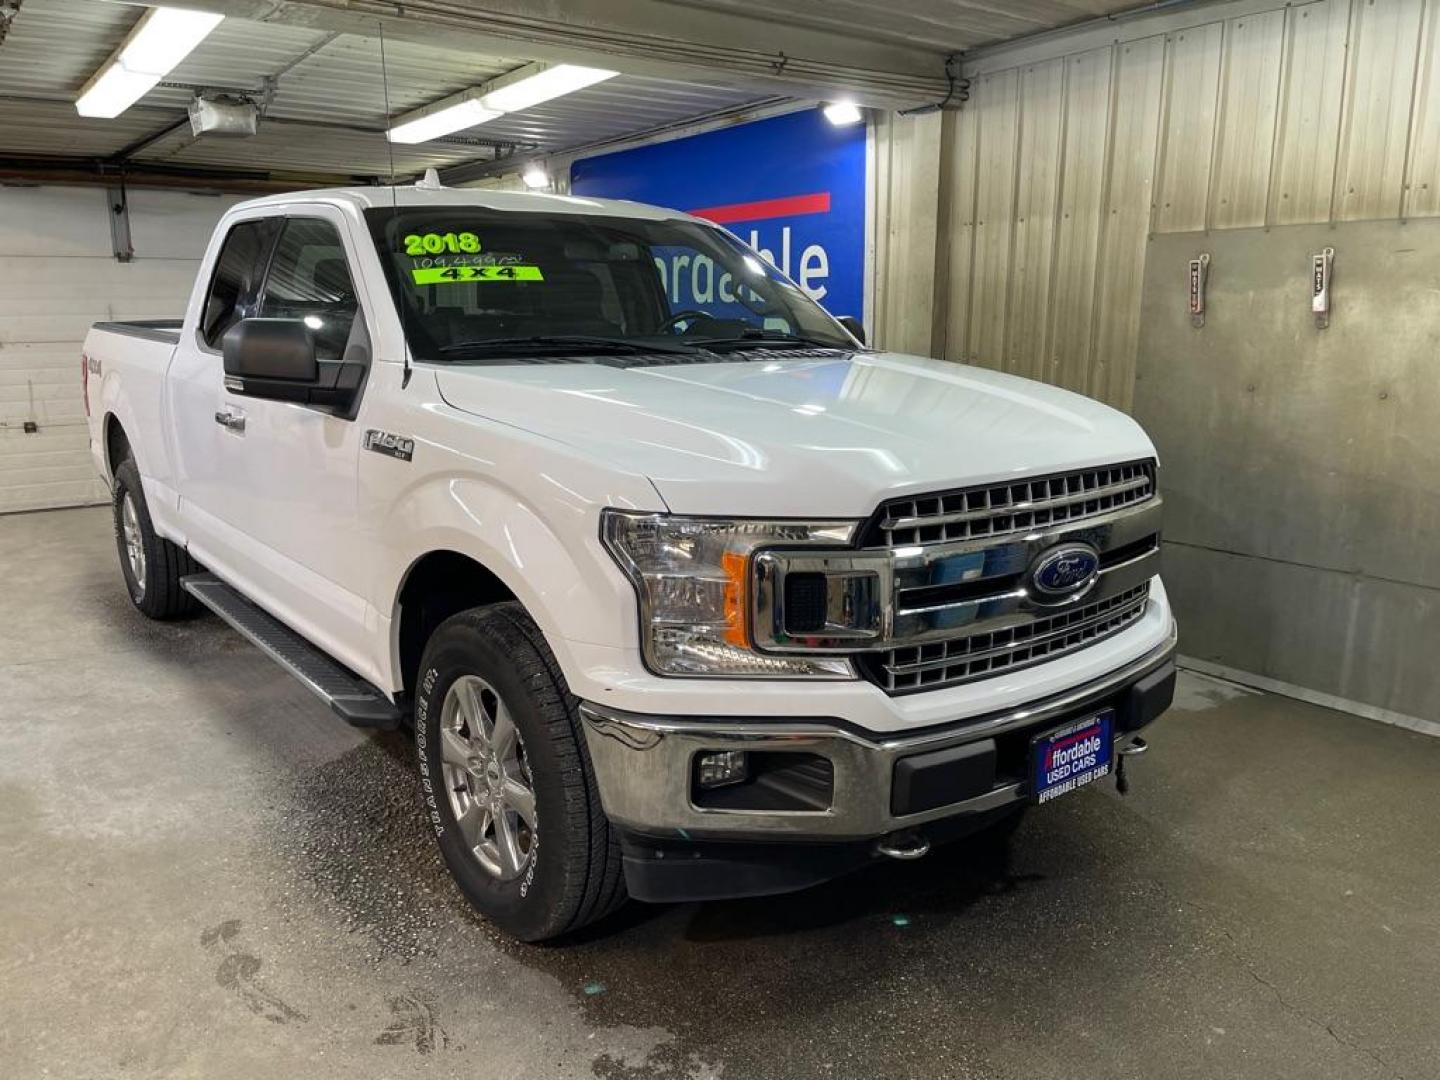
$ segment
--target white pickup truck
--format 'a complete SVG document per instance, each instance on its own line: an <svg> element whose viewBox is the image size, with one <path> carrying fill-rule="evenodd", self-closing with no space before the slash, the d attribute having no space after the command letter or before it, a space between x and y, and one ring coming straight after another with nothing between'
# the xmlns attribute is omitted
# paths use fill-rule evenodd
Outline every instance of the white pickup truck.
<svg viewBox="0 0 1440 1080"><path fill-rule="evenodd" d="M134 605L154 619L210 607L358 726L413 725L424 813L460 889L496 925L524 940L553 938L601 917L629 896L655 901L760 895L798 889L885 857L908 859L963 833L1008 827L1021 809L1119 771L1173 695L1176 630L1158 573L1161 506L1153 445L1132 419L1080 396L999 373L865 348L857 322L835 319L727 231L676 211L584 198L420 187L314 191L236 205L216 228L182 322L99 323L86 340L82 365L94 460L112 486L120 564Z"/></svg>

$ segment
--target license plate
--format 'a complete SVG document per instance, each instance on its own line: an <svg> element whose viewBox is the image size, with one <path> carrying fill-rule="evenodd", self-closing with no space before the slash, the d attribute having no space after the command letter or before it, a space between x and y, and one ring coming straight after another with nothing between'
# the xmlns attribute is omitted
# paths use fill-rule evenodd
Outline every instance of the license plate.
<svg viewBox="0 0 1440 1080"><path fill-rule="evenodd" d="M1113 753L1112 733L1114 710L1105 710L1035 737L1031 744L1031 765L1032 797L1036 802L1043 803L1104 777L1111 772Z"/></svg>

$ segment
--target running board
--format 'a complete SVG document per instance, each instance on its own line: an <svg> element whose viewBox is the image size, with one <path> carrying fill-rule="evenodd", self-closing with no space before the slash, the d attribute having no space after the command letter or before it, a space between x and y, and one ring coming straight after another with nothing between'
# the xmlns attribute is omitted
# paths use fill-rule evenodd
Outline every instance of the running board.
<svg viewBox="0 0 1440 1080"><path fill-rule="evenodd" d="M328 704L334 712L355 727L393 729L399 726L403 716L397 706L376 687L355 674L213 575L202 573L182 578L182 587Z"/></svg>

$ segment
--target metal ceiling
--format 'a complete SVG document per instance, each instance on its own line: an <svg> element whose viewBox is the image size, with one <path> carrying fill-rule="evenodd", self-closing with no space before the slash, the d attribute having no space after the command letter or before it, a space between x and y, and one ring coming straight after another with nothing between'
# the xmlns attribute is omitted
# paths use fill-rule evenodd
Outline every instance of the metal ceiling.
<svg viewBox="0 0 1440 1080"><path fill-rule="evenodd" d="M718 10L768 19L773 22L830 31L858 32L869 38L944 53L963 52L1121 12L1167 6L1185 0L1162 0L1139 4L1136 0L884 0L883 4L873 0L788 0L781 6L770 0L663 0L674 6Z"/></svg>
<svg viewBox="0 0 1440 1080"><path fill-rule="evenodd" d="M334 27L315 25L303 5L281 21L276 3L240 8L255 19L230 16L161 84L115 121L81 118L72 106L79 89L123 40L144 9L121 0L4 0L18 9L0 40L0 160L12 175L20 158L55 163L104 162L104 169L195 171L288 181L385 178L392 170L405 177L431 166L442 168L484 162L510 153L539 154L599 144L774 99L775 92L729 78L729 86L671 78L668 73L628 74L445 139L417 146L388 145L383 133L388 119L524 65L533 57L447 46L443 34L426 44L399 36L386 41L383 68L379 38ZM783 7L766 0L662 0L666 10L730 14L782 35L861 36L908 47L918 62L1132 8L1133 0L874 0L788 0ZM191 136L184 110L197 88L248 92L265 103L260 135L246 139ZM485 1L465 6L472 23L485 26ZM428 7L458 15L460 8L433 0ZM550 15L560 19L568 9L562 1Z"/></svg>
<svg viewBox="0 0 1440 1080"><path fill-rule="evenodd" d="M398 115L526 64L528 58L439 49L400 40L386 41L383 70L380 40L290 25L227 18L163 83L114 121L80 118L72 107L79 88L123 40L144 8L99 0L23 0L0 49L0 157L109 158L129 147L128 162L138 165L296 176L382 178L390 173L392 148L384 137L387 115ZM494 142L523 153L549 152L616 138L748 104L762 95L663 79L623 75L605 83L442 140L416 146L394 145L394 168L400 176L492 157ZM241 139L192 136L183 112L196 87L266 93L266 79L275 79L257 137Z"/></svg>

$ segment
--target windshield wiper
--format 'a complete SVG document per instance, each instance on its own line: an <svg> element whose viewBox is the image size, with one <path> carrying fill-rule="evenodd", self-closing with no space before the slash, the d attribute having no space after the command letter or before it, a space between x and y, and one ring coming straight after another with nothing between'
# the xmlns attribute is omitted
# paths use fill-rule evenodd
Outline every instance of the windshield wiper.
<svg viewBox="0 0 1440 1080"><path fill-rule="evenodd" d="M844 344L778 330L756 328L745 331L741 336L722 338L696 338L686 339L693 345L706 349L760 347L778 345L815 347L842 350L851 347Z"/></svg>
<svg viewBox="0 0 1440 1080"><path fill-rule="evenodd" d="M549 353L557 355L644 354L691 355L696 351L688 346L649 343L621 338L585 335L533 335L527 336L480 339L451 343L439 347L441 354L481 354L520 355Z"/></svg>

